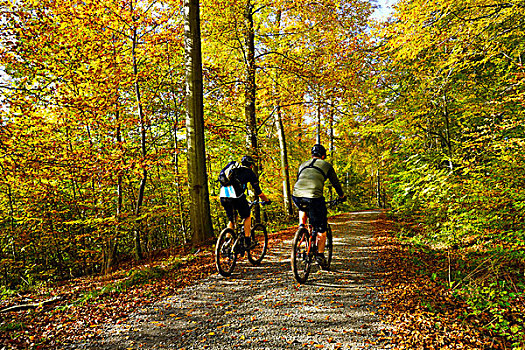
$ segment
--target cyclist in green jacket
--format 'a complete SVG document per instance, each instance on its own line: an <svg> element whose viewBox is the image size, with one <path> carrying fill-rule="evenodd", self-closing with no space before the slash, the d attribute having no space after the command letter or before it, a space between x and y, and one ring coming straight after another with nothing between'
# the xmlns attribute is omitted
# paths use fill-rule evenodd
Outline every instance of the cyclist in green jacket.
<svg viewBox="0 0 525 350"><path fill-rule="evenodd" d="M326 262L324 252L326 239L327 221L327 210L324 195L323 197L324 183L328 179L343 202L346 198L332 164L325 161L326 157L326 150L321 144L315 144L311 151L312 159L305 162L300 165L296 182L293 191L292 200L299 210L299 226L305 226L308 217L312 226L317 235L318 256L316 258L321 266L325 266Z"/></svg>

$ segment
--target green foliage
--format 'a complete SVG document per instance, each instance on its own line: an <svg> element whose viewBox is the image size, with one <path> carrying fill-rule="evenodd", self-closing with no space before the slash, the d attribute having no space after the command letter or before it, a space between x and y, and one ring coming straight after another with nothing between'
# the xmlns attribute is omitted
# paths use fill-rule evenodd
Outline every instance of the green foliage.
<svg viewBox="0 0 525 350"><path fill-rule="evenodd" d="M10 289L4 286L0 286L0 299L2 300L6 299L15 294L16 294L17 291L13 289Z"/></svg>
<svg viewBox="0 0 525 350"><path fill-rule="evenodd" d="M24 329L24 324L19 322L15 322L11 323L4 323L0 325L0 331L6 332L11 331L18 331Z"/></svg>
<svg viewBox="0 0 525 350"><path fill-rule="evenodd" d="M515 347L523 346L523 338L525 334L525 319L523 315L522 305L520 305L525 297L525 282L520 282L516 284L503 280L498 280L492 278L479 284L470 284L458 291L457 295L465 299L471 309L472 315L488 314L490 321L484 327L494 331L497 335L505 338L512 342Z"/></svg>
<svg viewBox="0 0 525 350"><path fill-rule="evenodd" d="M427 239L434 239L449 245L461 245L475 238L488 241L506 236L507 241L521 244L524 219L523 203L525 196L522 183L525 160L522 153L524 120L522 80L515 78L522 75L520 63L523 58L523 43L518 43L517 38L522 35L522 29L509 23L522 23L525 19L517 3L487 5L485 1L458 2L443 0L431 3L418 1L400 1L393 18L400 19L385 24L377 33L381 44L374 67L382 72L380 79L370 79L369 100L374 103L362 109L366 119L359 129L362 134L382 141L380 150L389 163L388 189L392 199L391 204L396 213L417 218Z"/></svg>
<svg viewBox="0 0 525 350"><path fill-rule="evenodd" d="M75 301L75 304L88 302L90 300L103 296L107 296L116 293L120 293L125 291L132 287L148 283L154 282L154 280L160 278L166 274L167 270L159 266L150 267L141 269L133 269L127 272L127 275L120 281L108 284L101 288L84 293L81 298ZM174 268L180 264L180 260L174 263Z"/></svg>
<svg viewBox="0 0 525 350"><path fill-rule="evenodd" d="M465 321L475 319L485 328L513 344L513 348L518 349L524 346L523 340L525 335L523 302L525 298L525 253L521 247L505 244L493 247L494 242L487 242L483 245L478 243L473 248L469 246L460 248L442 245L443 238L436 238L421 230L422 225L416 226L401 222L396 229L397 236L403 245L407 246L412 265L419 269L418 273L443 286L452 291L454 296L468 305L470 311L464 314ZM434 265L428 265L420 256L431 256L433 260L439 262Z"/></svg>

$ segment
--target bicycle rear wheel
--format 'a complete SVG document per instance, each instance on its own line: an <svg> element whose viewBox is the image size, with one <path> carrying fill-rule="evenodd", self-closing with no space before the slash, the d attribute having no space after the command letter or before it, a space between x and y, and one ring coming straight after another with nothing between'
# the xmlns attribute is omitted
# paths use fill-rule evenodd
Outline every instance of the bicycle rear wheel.
<svg viewBox="0 0 525 350"><path fill-rule="evenodd" d="M262 223L257 223L251 230L251 239L253 248L248 251L248 259L251 263L255 265L259 265L263 259L267 251L268 241L268 237L266 228Z"/></svg>
<svg viewBox="0 0 525 350"><path fill-rule="evenodd" d="M225 277L229 277L233 271L236 264L237 256L236 252L234 250L234 245L236 237L234 230L227 228L220 233L216 243L215 252L215 260L217 269L220 275Z"/></svg>
<svg viewBox="0 0 525 350"><path fill-rule="evenodd" d="M326 265L321 267L324 270L330 270L331 263L333 254L333 238L331 228L329 224L328 223L326 234L325 253L326 251Z"/></svg>
<svg viewBox="0 0 525 350"><path fill-rule="evenodd" d="M307 229L303 228L299 228L294 237L291 255L291 266L295 279L300 283L305 283L309 275L312 262L312 256L309 256L308 252L309 238L309 233Z"/></svg>

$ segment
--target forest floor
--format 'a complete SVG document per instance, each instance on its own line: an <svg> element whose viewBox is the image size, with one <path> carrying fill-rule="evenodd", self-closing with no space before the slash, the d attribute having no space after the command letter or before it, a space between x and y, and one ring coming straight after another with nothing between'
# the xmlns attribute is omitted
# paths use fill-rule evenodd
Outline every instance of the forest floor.
<svg viewBox="0 0 525 350"><path fill-rule="evenodd" d="M400 243L392 236L393 225L381 211L364 211L343 214L330 218L334 236L334 258L331 271L314 270L306 284L300 285L294 279L290 270L290 249L294 228L270 234L269 251L261 266L252 266L245 258L241 259L231 277L226 279L216 273L213 257L213 241L195 251L174 251L151 257L147 264L128 266L111 275L79 279L3 299L0 308L46 302L37 307L0 313L0 349L296 349L506 349L510 347L484 329L482 320L464 317L468 308L441 283L431 278L428 272L422 273L422 266L429 268L439 265L430 258Z"/></svg>

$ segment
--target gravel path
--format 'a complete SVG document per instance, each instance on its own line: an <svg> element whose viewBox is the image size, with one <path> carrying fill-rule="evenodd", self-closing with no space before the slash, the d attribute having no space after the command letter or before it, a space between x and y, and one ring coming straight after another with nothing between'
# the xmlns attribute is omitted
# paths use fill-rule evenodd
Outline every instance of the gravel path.
<svg viewBox="0 0 525 350"><path fill-rule="evenodd" d="M316 265L306 284L300 285L294 280L290 268L290 258L291 240L285 240L277 246L271 246L261 266L253 267L245 257L239 261L232 276L228 279L216 274L150 307L138 310L124 323L107 326L101 340L80 347L86 349L293 349L386 349L391 348L386 339L388 328L380 319L377 313L381 303L379 290L381 271L372 244L372 223L380 213L367 211L344 214L330 219L334 237L334 257L331 271L320 271Z"/></svg>

